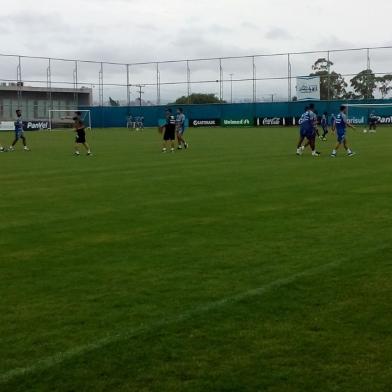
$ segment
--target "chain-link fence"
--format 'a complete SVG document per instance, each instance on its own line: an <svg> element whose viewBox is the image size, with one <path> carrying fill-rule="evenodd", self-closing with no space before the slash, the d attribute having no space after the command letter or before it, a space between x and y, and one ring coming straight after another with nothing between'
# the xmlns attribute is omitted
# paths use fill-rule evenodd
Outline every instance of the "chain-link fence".
<svg viewBox="0 0 392 392"><path fill-rule="evenodd" d="M364 98L388 98L392 92L391 63L392 47L370 48L231 57L120 64L121 63L48 58L0 54L0 121L12 118L16 108L22 108L25 116L31 119L47 119L49 109L72 109L83 106L119 106L160 105L174 102L181 97L181 103L199 103L206 98L229 103L275 101L296 101L296 78L313 74L320 75L321 91L321 99Z"/></svg>

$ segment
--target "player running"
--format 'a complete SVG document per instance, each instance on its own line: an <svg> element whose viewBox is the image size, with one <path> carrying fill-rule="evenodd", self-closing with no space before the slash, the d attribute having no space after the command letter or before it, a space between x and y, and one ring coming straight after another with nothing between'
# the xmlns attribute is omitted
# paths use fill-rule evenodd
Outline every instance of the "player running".
<svg viewBox="0 0 392 392"><path fill-rule="evenodd" d="M166 154L168 146L170 145L170 151L174 153L174 144L176 137L175 138L176 128L176 119L174 115L172 114L172 110L167 108L166 113L166 123L164 129L163 143L162 152Z"/></svg>
<svg viewBox="0 0 392 392"><path fill-rule="evenodd" d="M188 146L183 136L185 131L185 116L182 108L178 108L180 109L177 109L176 124L176 132L178 145L178 149L182 149L182 144L186 150Z"/></svg>
<svg viewBox="0 0 392 392"><path fill-rule="evenodd" d="M314 112L314 104L310 104L309 106L305 108L305 113L303 113L301 117L299 122L300 128L300 137L299 141L297 145L297 149L296 154L298 155L302 155L303 151L308 144L312 151L312 156L318 157L320 153L316 151L315 141L316 135L317 117ZM307 142L303 147L302 144L305 139L307 139Z"/></svg>
<svg viewBox="0 0 392 392"><path fill-rule="evenodd" d="M15 128L15 136L14 140L9 148L9 151L14 151L14 148L19 139L22 139L23 146L25 151L30 151L27 145L26 137L24 136L23 123L22 114L20 109L19 108L16 112L17 117L15 123L14 122Z"/></svg>
<svg viewBox="0 0 392 392"><path fill-rule="evenodd" d="M75 112L76 116L74 118L73 116L74 125L74 129L77 135L75 141L75 155L78 156L80 155L79 146L81 144L83 145L87 152L88 156L92 155L90 148L86 140L86 136L85 127L83 122L80 117L81 113L79 112Z"/></svg>
<svg viewBox="0 0 392 392"><path fill-rule="evenodd" d="M337 143L335 149L331 152L331 157L335 158L337 154L337 151L342 144L347 152L348 156L352 156L356 154L348 146L346 136L346 128L349 127L355 130L355 127L347 121L347 108L344 104L340 108L340 113L336 116L335 125L337 136Z"/></svg>

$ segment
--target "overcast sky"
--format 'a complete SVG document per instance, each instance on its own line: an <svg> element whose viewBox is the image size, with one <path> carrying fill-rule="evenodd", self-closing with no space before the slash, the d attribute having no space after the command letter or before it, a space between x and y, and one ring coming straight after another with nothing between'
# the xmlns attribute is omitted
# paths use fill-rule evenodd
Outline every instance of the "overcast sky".
<svg viewBox="0 0 392 392"><path fill-rule="evenodd" d="M5 53L66 58L77 58L102 61L128 62L158 60L272 53L392 45L392 33L390 23L392 12L392 1L373 0L367 5L357 0L305 0L301 1L283 0L173 0L169 1L147 0L70 0L66 1L44 0L23 0L7 1L3 0L1 8L0 23L0 52Z"/></svg>

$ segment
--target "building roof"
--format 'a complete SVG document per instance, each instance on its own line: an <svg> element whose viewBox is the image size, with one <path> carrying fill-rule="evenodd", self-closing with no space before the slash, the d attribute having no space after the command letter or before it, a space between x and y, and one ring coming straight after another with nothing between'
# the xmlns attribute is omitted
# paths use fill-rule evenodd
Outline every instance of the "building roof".
<svg viewBox="0 0 392 392"><path fill-rule="evenodd" d="M15 85L0 85L0 91L15 91L28 92L57 93L73 93L77 92L79 94L92 94L92 88L82 87L77 89L71 88L66 88L50 87L52 88L44 87L20 86L19 86Z"/></svg>

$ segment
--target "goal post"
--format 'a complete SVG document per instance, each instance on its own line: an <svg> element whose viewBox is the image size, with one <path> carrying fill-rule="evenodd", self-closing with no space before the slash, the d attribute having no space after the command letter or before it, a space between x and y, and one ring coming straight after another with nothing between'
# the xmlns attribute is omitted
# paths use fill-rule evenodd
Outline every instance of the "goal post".
<svg viewBox="0 0 392 392"><path fill-rule="evenodd" d="M82 113L81 118L85 125L87 129L92 129L91 120L91 110L83 110L75 109L77 110L65 109L49 109L49 123L48 130L59 129L63 129L72 128L74 123L73 119L76 112Z"/></svg>
<svg viewBox="0 0 392 392"><path fill-rule="evenodd" d="M366 103L346 103L345 105L348 111L347 117L349 122L359 125L370 125L374 124L387 125L392 126L392 103L378 103L374 104Z"/></svg>

